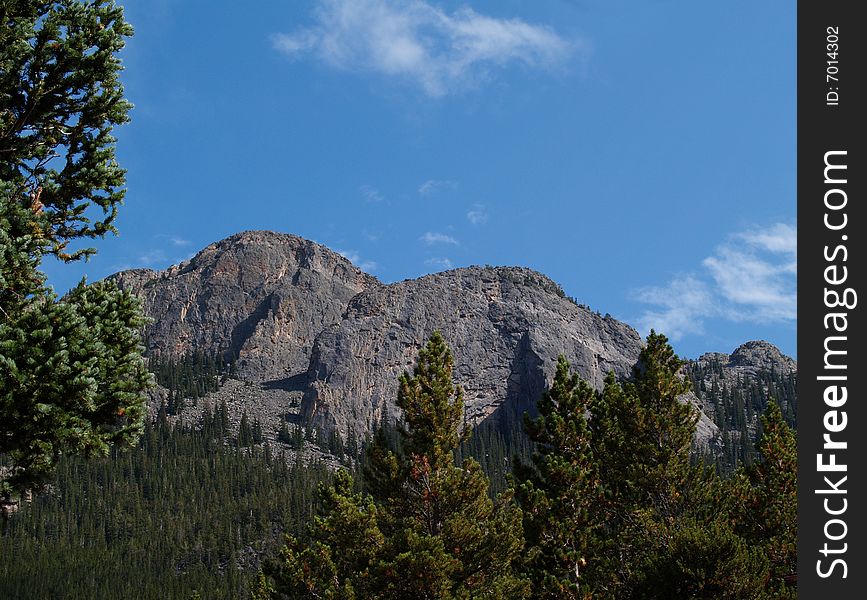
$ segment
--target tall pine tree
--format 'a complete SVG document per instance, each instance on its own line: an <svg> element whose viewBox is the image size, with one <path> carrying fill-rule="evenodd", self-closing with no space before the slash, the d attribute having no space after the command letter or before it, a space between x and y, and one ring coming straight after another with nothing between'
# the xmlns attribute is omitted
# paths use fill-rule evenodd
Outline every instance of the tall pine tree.
<svg viewBox="0 0 867 600"><path fill-rule="evenodd" d="M731 526L717 508L715 474L690 465L690 448L698 412L681 398L688 388L678 372L682 364L663 336L651 331L629 382L620 382L610 373L600 393L570 373L568 364L561 358L552 386L542 398L537 419L527 421L528 432L539 448L531 465L518 469L518 498L525 513L525 529L529 547L527 565L534 584L534 598L749 598L761 587L762 557Z"/></svg>
<svg viewBox="0 0 867 600"><path fill-rule="evenodd" d="M436 331L421 352L414 373L401 376L397 404L403 410L402 453L387 449L383 435L372 451L370 472L377 474L369 495L354 494L350 477L342 474L336 485L322 491L327 508L312 526L305 541L289 537L274 577L277 597L312 597L315 591L320 597L401 599L414 598L444 600L470 598L510 599L527 597L527 582L514 574L513 565L522 550L521 513L511 505L508 494L493 500L488 495L489 483L476 460L468 459L456 466L453 454L460 441L463 410L462 391L452 383L453 358L440 333Z"/></svg>
<svg viewBox="0 0 867 600"><path fill-rule="evenodd" d="M597 392L571 371L565 357L560 356L552 385L544 394L538 406L539 415L534 421L525 416L527 432L537 448L530 465L517 465L516 477L521 482L516 491L516 497L524 512L524 527L529 549L526 558L526 566L533 579L533 598L578 599L589 597L592 591L586 572L593 568L601 550L599 537L602 520L601 506L603 497L596 454L592 446L591 434L586 414Z"/></svg>
<svg viewBox="0 0 867 600"><path fill-rule="evenodd" d="M124 172L116 163L112 127L125 122L129 108L118 78L121 67L117 54L132 31L120 8L108 0L71 1L0 0L0 208L0 453L9 466L0 472L0 496L9 497L15 489L27 489L41 482L61 453L106 453L109 444L134 439L142 427L144 391L150 380L140 354L138 332L143 323L137 301L110 284L79 285L59 300L45 283L40 261L48 254L66 262L91 255L94 249L68 247L75 239L99 237L110 231L123 195Z"/></svg>
<svg viewBox="0 0 867 600"><path fill-rule="evenodd" d="M775 401L771 400L761 420L762 430L756 445L758 460L748 467L741 467L726 489L732 505L732 514L737 531L750 543L760 548L769 561L768 593L777 598L794 598L796 593L797 489L797 450L795 432L787 425L781 409Z"/></svg>

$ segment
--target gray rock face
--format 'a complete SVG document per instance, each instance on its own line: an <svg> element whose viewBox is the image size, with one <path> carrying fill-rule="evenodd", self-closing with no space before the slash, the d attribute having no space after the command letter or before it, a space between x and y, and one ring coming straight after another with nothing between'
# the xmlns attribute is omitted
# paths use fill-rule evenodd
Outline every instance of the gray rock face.
<svg viewBox="0 0 867 600"><path fill-rule="evenodd" d="M778 348L765 341L749 341L738 347L728 358L728 367L738 371L754 374L760 370L773 371L787 375L797 371L797 365L795 360L782 354Z"/></svg>
<svg viewBox="0 0 867 600"><path fill-rule="evenodd" d="M343 257L320 245L292 235L260 231L251 231L237 234L207 247L190 260L160 272L145 270L126 271L111 277L123 288L130 290L142 299L145 312L152 320L146 331L146 346L149 353L177 357L196 350L224 353L226 357L237 357L239 375L245 379L259 382L285 379L306 372L315 337L321 330L339 321L351 298L364 289L382 285L375 278L362 272Z"/></svg>
<svg viewBox="0 0 867 600"><path fill-rule="evenodd" d="M323 434L364 437L379 420L396 418L397 376L412 369L420 349L435 329L441 330L455 357L455 378L464 390L467 422L472 424L488 418L509 419L531 411L553 377L558 355L564 354L581 376L599 389L611 369L620 377L628 376L640 353L642 339L632 327L573 303L548 277L521 267L469 267L385 285L323 246L288 234L256 231L240 233L206 247L190 260L160 272L137 269L116 274L111 278L140 297L152 322L145 330L148 353L177 357L198 350L238 357L238 375L246 382L242 410L272 426L285 416L314 427ZM763 342L749 342L730 355L706 355L699 360L722 360L733 369L750 370L787 362L775 347ZM703 445L718 433L715 423L702 413L696 440ZM701 406L699 397L688 393L683 399Z"/></svg>
<svg viewBox="0 0 867 600"><path fill-rule="evenodd" d="M486 268L473 267L444 272L368 290L352 300L343 321L324 330L317 338L313 351L301 410L306 421L327 431L337 429L342 435L364 435L379 419L397 416L395 404L398 375L413 368L419 350L434 330L439 329L455 355L455 379L464 388L467 422L476 423L504 409L518 415L532 409L554 374L557 357L563 353L583 377L599 388L609 369L621 376L628 375L640 352L641 340L636 330L611 318L604 318L564 298L559 287L547 277L525 268Z"/></svg>
<svg viewBox="0 0 867 600"><path fill-rule="evenodd" d="M707 353L685 365L684 370L689 378L693 381L697 396L694 400L706 415L713 415L716 431L711 432L709 445L719 450L718 455L730 462L727 466L734 468L734 460L742 458L732 449L744 446L752 448L759 431L759 415L765 410L768 398L772 397L783 406L786 413L792 416L796 413L795 403L797 367L796 361L784 355L773 345L764 341L750 341L740 346L730 354L720 353ZM743 437L745 431L749 439Z"/></svg>
<svg viewBox="0 0 867 600"><path fill-rule="evenodd" d="M706 373L703 387L708 391L715 383L718 389L724 386L731 390L748 388L751 383L757 381L762 373L774 373L779 376L786 377L797 373L797 364L795 360L783 354L773 345L765 341L748 341L737 348L730 354L714 352L704 354L688 364L687 368L700 369ZM714 413L714 400L709 393L700 393L700 405L709 415Z"/></svg>

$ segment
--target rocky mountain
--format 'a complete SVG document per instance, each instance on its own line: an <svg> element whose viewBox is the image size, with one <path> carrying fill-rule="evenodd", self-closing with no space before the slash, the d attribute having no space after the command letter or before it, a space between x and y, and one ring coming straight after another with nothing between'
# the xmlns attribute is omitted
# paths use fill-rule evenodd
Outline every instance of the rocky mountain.
<svg viewBox="0 0 867 600"><path fill-rule="evenodd" d="M789 424L795 427L797 419L797 401L796 394L797 362L782 354L776 347L766 341L750 341L740 346L730 354L718 353L707 353L685 365L684 373L692 382L699 406L716 424L718 429L711 442L723 470L731 468L738 463L751 460L755 454L753 444L759 431L760 419L770 401L778 402Z"/></svg>
<svg viewBox="0 0 867 600"><path fill-rule="evenodd" d="M323 246L292 235L253 231L237 234L206 247L189 260L160 272L142 269L121 272L111 277L123 288L131 291L142 299L145 312L153 320L146 330L145 343L149 355L179 357L197 350L210 353L221 353L238 361L238 374L246 380L261 382L284 379L306 371L315 338L325 328L340 321L350 300L362 290L382 286L376 278L360 271L346 259Z"/></svg>
<svg viewBox="0 0 867 600"><path fill-rule="evenodd" d="M142 298L145 310L152 320L144 333L149 356L180 359L197 351L219 355L226 360L237 360L235 378L211 396L214 401L225 401L236 421L242 411L264 423L269 436L285 418L316 431L321 438L338 433L344 439L362 439L379 421L395 419L396 377L413 366L419 349L435 329L440 329L455 355L457 381L464 389L467 423L513 418L532 408L553 376L558 355L564 354L583 377L599 388L608 370L622 377L629 374L641 349L641 337L632 327L573 302L549 277L522 267L468 267L385 285L324 246L287 234L251 230L210 245L188 261L161 271L135 270L114 274L113 279ZM731 355L707 355L695 363L726 360L724 369L756 370L786 359L774 348L749 343ZM714 421L703 414L697 437L702 444L719 437ZM699 394L685 397L708 411L714 406Z"/></svg>
<svg viewBox="0 0 867 600"><path fill-rule="evenodd" d="M583 376L599 388L609 369L623 377L629 373L640 351L641 339L634 329L609 317L603 317L568 300L552 280L527 268L467 268L448 271L367 290L352 299L342 321L325 329L315 340L302 407L304 420L317 427L360 435L381 419L395 416L394 401L399 373L412 369L419 349L434 330L439 329L455 354L456 378L464 389L467 421L476 423L505 411L519 415L532 408L553 376L558 355L563 353Z"/></svg>

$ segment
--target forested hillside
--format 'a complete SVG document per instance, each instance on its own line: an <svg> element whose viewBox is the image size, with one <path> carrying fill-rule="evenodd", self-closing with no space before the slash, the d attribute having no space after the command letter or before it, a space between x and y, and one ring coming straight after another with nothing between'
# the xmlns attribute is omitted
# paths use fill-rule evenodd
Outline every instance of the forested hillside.
<svg viewBox="0 0 867 600"><path fill-rule="evenodd" d="M375 439L346 445L338 436L325 437L310 429L284 420L273 430L244 415L234 423L224 402L216 404L214 390L229 379L231 366L201 353L177 360L151 361L150 365L178 408L195 406L197 418L184 422L163 403L135 449L115 452L103 459L63 458L52 484L8 519L0 544L5 560L0 571L0 596L70 598L189 598L197 592L202 598L246 598L256 586L256 569L273 565L283 532L304 541L323 498L317 487L332 480L336 460L354 476L353 493L377 492L377 446L403 454L404 423L381 422ZM693 523L702 517L703 495L721 486L751 502L750 469L733 475L736 465L762 465L752 438L764 435L760 417L773 404L790 420L796 407L793 394L794 374L748 367L735 374L724 355L707 355L684 366L687 384L694 386L700 399L719 410L724 446L730 453L717 455L716 469L729 483L682 479L683 491L695 497L678 510ZM485 421L455 445L453 455L456 466L471 458L486 483L480 488L489 499L509 498L510 478L518 465L529 465L544 439L518 415L502 415L498 421ZM732 543L733 558L746 559L744 542L727 529L713 534L720 543ZM746 505L712 505L731 514L733 519L745 519ZM621 420L636 410L623 404ZM643 434L638 428L628 435L637 442ZM744 570L725 575L736 578L748 577ZM614 435L601 433L594 446ZM772 503L778 492L762 491ZM744 525L738 535L750 535L750 526ZM630 441L617 452L625 458ZM696 535L692 529L677 535Z"/></svg>
<svg viewBox="0 0 867 600"><path fill-rule="evenodd" d="M730 474L741 464L751 464L756 458L755 443L761 433L761 416L767 411L769 402L775 402L780 406L786 424L797 429L797 365L769 343L753 341L742 345L731 354L709 353L685 364L684 373L705 412L717 425L718 432L707 456L722 474Z"/></svg>
<svg viewBox="0 0 867 600"><path fill-rule="evenodd" d="M188 598L196 589L203 598L238 598L263 554L273 550L281 531L298 531L312 519L317 503L317 483L330 480L331 472L320 464L303 465L271 452L270 447L242 448L228 428L227 414L219 409L206 415L200 427L172 426L164 417L148 425L138 447L126 452L116 451L104 459L63 458L51 487L11 517L0 540L0 598L143 599Z"/></svg>

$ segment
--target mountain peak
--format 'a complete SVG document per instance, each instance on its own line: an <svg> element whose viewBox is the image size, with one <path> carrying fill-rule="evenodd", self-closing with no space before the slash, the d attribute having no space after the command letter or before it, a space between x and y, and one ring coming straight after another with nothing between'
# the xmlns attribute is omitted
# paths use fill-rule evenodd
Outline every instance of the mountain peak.
<svg viewBox="0 0 867 600"><path fill-rule="evenodd" d="M121 272L111 277L123 288L128 289L142 298L145 311L153 320L146 333L146 346L149 353L177 357L197 351L222 354L227 358L237 358L242 376L254 379L276 379L287 376L306 366L315 336L321 329L339 321L350 300L364 289L381 285L376 278L360 270L344 257L322 245L293 235L268 231L245 231L208 245L189 260L159 272L138 270Z"/></svg>
<svg viewBox="0 0 867 600"><path fill-rule="evenodd" d="M696 362L701 363L718 363L724 366L740 370L756 371L760 370L773 371L784 374L788 374L797 371L796 361L782 353L775 345L763 340L753 340L744 343L739 346L730 354L715 352L703 354Z"/></svg>
<svg viewBox="0 0 867 600"><path fill-rule="evenodd" d="M746 342L733 351L730 357L730 363L734 366L740 366L766 369L770 370L772 367L778 371L789 372L796 370L795 361L781 352L775 345L763 340L756 340Z"/></svg>

